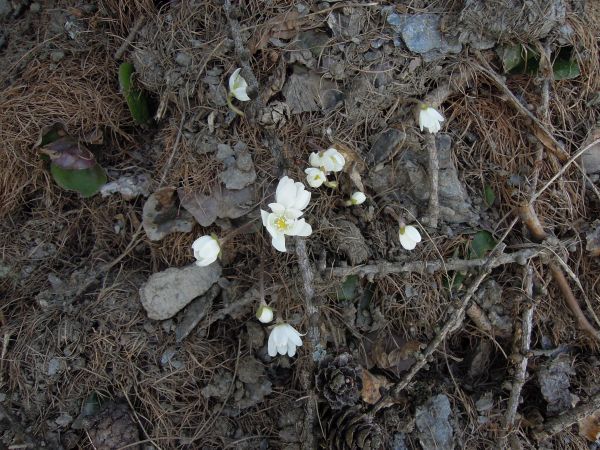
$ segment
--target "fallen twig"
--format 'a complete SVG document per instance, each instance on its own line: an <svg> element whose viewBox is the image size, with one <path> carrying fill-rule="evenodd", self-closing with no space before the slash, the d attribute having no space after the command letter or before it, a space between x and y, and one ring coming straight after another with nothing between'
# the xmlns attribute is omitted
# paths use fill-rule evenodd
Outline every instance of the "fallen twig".
<svg viewBox="0 0 600 450"><path fill-rule="evenodd" d="M306 250L306 241L302 238L295 238L297 259L303 283L305 308L308 319L307 339L308 363L301 375L301 383L303 388L308 394L306 413L304 420L303 435L303 448L311 450L316 448L314 428L315 424L316 412L316 397L313 384L315 365L312 355L316 349L320 339L319 322L319 310L314 303L314 276Z"/></svg>
<svg viewBox="0 0 600 450"><path fill-rule="evenodd" d="M373 416L383 407L388 404L390 398L395 399L405 389L419 371L427 364L428 360L446 338L448 334L457 329L464 319L466 309L472 297L480 285L491 270L490 266L484 268L471 285L464 296L459 306L453 313L451 317L437 334L424 351L416 356L417 361L415 363L399 382L392 386L369 411L369 415Z"/></svg>
<svg viewBox="0 0 600 450"><path fill-rule="evenodd" d="M474 259L450 259L444 262L439 260L433 261L421 261L393 262L383 261L379 263L352 267L336 267L327 272L332 277L344 277L355 274L361 276L384 276L389 274L408 273L419 273L424 274L437 272L442 270L451 271L467 271L479 268L487 264L492 269L500 266L514 263L521 264L525 264L528 259L549 253L543 246L536 246L506 254L501 254L488 260L488 258Z"/></svg>
<svg viewBox="0 0 600 450"><path fill-rule="evenodd" d="M514 426L521 393L523 387L526 381L528 358L531 342L531 336L533 325L533 316L534 308L532 304L527 304L522 314L520 326L515 330L515 334L513 346L513 352L510 359L514 361L515 371L505 417L503 424L503 431L497 443L497 448L502 450L506 448L507 439ZM532 295L532 269L528 267L526 277L526 293L530 299Z"/></svg>
<svg viewBox="0 0 600 450"><path fill-rule="evenodd" d="M429 168L430 186L430 194L428 212L429 226L434 229L438 227L439 211L438 180L439 174L439 162L435 135L431 134L427 134L425 141L428 149Z"/></svg>
<svg viewBox="0 0 600 450"><path fill-rule="evenodd" d="M588 401L568 411L561 415L546 422L542 431L538 432L534 432L535 439L539 441L543 441L549 438L576 423L580 420L590 415L600 408L600 393L597 393L588 399Z"/></svg>
<svg viewBox="0 0 600 450"><path fill-rule="evenodd" d="M132 42L143 25L145 20L145 16L140 16L136 21L130 31L128 35L124 41L114 54L114 59L118 60L121 59L128 47Z"/></svg>

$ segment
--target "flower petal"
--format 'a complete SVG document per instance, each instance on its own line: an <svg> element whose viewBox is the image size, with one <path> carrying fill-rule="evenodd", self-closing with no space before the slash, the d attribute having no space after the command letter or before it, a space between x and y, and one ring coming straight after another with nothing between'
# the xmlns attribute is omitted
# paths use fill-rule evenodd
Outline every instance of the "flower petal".
<svg viewBox="0 0 600 450"><path fill-rule="evenodd" d="M420 242L421 240L421 236L419 232L416 227L410 225L405 227L405 236L406 236L410 239L416 243Z"/></svg>
<svg viewBox="0 0 600 450"><path fill-rule="evenodd" d="M272 237L272 244L275 249L281 252L286 252L285 241L285 236L283 233L275 232L271 233Z"/></svg>
<svg viewBox="0 0 600 450"><path fill-rule="evenodd" d="M405 234L400 234L399 237L400 242L401 246L407 250L413 250L416 246L417 242L412 240Z"/></svg>
<svg viewBox="0 0 600 450"><path fill-rule="evenodd" d="M293 357L296 353L296 347L292 342L288 342L287 349L288 358L289 357Z"/></svg>
<svg viewBox="0 0 600 450"><path fill-rule="evenodd" d="M304 237L308 236L312 233L312 229L311 225L305 222L305 219L298 219L293 225L291 229L287 234L291 236L300 236Z"/></svg>
<svg viewBox="0 0 600 450"><path fill-rule="evenodd" d="M239 87L231 91L234 97L237 99L241 101L249 101L251 100L249 96L247 94L247 86L242 86L244 87Z"/></svg>
<svg viewBox="0 0 600 450"><path fill-rule="evenodd" d="M270 203L268 206L273 212L274 213L279 215L284 213L286 209L287 208L278 203Z"/></svg>
<svg viewBox="0 0 600 450"><path fill-rule="evenodd" d="M270 213L261 209L261 215L263 226L268 227L269 221L269 217Z"/></svg>
<svg viewBox="0 0 600 450"><path fill-rule="evenodd" d="M277 355L277 348L276 343L274 337L274 330L273 330L270 335L268 341L268 352L269 356L274 357Z"/></svg>
<svg viewBox="0 0 600 450"><path fill-rule="evenodd" d="M291 220L295 220L302 216L303 212L301 210L293 208L289 208L285 210L284 214L283 214L286 219Z"/></svg>
<svg viewBox="0 0 600 450"><path fill-rule="evenodd" d="M296 188L295 184L293 180L286 176L280 180L276 190L276 202L280 204L286 208L293 207L296 199Z"/></svg>
<svg viewBox="0 0 600 450"><path fill-rule="evenodd" d="M292 328L293 332L288 335L288 340L292 342L297 346L302 346L302 342L301 338L299 334L296 330Z"/></svg>
<svg viewBox="0 0 600 450"><path fill-rule="evenodd" d="M302 187L302 189L297 188L295 203L291 206L299 210L303 210L309 204L311 197L311 192L305 190L303 183L299 183Z"/></svg>
<svg viewBox="0 0 600 450"><path fill-rule="evenodd" d="M241 68L238 68L230 75L229 80L229 89L232 93L236 87L236 82L241 70Z"/></svg>
<svg viewBox="0 0 600 450"><path fill-rule="evenodd" d="M277 346L277 352L282 355L285 355L287 352L287 342L283 344Z"/></svg>

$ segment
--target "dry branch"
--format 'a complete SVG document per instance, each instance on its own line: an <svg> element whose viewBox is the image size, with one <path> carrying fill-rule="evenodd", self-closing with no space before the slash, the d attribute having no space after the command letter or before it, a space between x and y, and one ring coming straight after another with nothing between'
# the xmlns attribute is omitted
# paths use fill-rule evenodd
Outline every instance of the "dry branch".
<svg viewBox="0 0 600 450"><path fill-rule="evenodd" d="M486 266L470 286L463 298L458 308L453 312L451 317L444 325L427 347L422 353L416 355L417 361L398 383L392 386L369 411L370 415L374 416L380 409L388 404L390 398L397 398L401 392L405 389L419 371L427 364L428 360L450 333L457 329L464 319L466 309L471 299L480 285L491 270L491 266Z"/></svg>
<svg viewBox="0 0 600 450"><path fill-rule="evenodd" d="M430 189L429 208L428 212L429 226L434 229L438 227L439 211L439 202L438 189L439 185L438 181L439 175L439 162L435 136L434 134L428 134L425 139L428 151L429 165Z"/></svg>
<svg viewBox="0 0 600 450"><path fill-rule="evenodd" d="M307 333L308 367L304 368L301 381L308 394L306 413L304 420L303 437L303 448L310 449L316 448L314 429L315 424L316 412L316 396L312 381L314 377L315 369L315 365L312 355L319 343L320 338L319 323L319 310L314 303L314 274L307 254L305 238L295 238L297 259L303 283L304 291L305 308L309 323Z"/></svg>
<svg viewBox="0 0 600 450"><path fill-rule="evenodd" d="M509 433L513 430L520 398L521 392L526 381L528 358L530 350L532 327L533 329L533 305L528 304L522 314L520 326L515 332L514 349L510 359L514 362L515 368L515 372L503 426L503 431L497 443L497 448L502 449L506 448L506 443ZM527 296L531 299L532 291L532 269L528 268L526 276L527 292Z"/></svg>
<svg viewBox="0 0 600 450"><path fill-rule="evenodd" d="M121 59L128 47L133 41L144 23L145 19L145 16L140 16L136 21L130 31L128 35L124 41L114 54L114 59L118 60Z"/></svg>
<svg viewBox="0 0 600 450"><path fill-rule="evenodd" d="M539 441L543 441L562 431L586 417L592 414L597 410L600 409L600 392L587 399L589 400L585 403L580 405L557 417L552 419L545 423L544 428L541 432L534 432L534 437Z"/></svg>
<svg viewBox="0 0 600 450"><path fill-rule="evenodd" d="M428 274L440 271L467 271L477 269L489 263L487 258L479 259L450 259L446 261L422 261L392 262L384 261L374 264L352 267L339 267L333 268L329 271L330 277L344 277L355 274L361 276L384 276L389 274L408 273L415 273ZM505 265L514 263L521 264L525 264L528 259L548 254L548 250L543 247L537 246L502 255L492 258L489 262L490 269Z"/></svg>

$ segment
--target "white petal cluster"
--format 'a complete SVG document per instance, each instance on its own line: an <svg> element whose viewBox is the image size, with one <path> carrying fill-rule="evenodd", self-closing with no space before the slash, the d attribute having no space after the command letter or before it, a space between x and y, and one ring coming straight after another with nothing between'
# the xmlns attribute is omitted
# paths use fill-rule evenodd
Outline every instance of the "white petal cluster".
<svg viewBox="0 0 600 450"><path fill-rule="evenodd" d="M195 258L197 259L196 264L199 266L207 266L213 263L219 256L221 250L219 242L216 237L209 235L205 235L195 240L192 246Z"/></svg>
<svg viewBox="0 0 600 450"><path fill-rule="evenodd" d="M441 128L441 123L445 120L443 116L435 109L424 104L419 111L419 124L421 132L425 127L429 133L437 133Z"/></svg>
<svg viewBox="0 0 600 450"><path fill-rule="evenodd" d="M314 188L320 187L327 179L326 173L319 168L311 167L304 170L307 175L306 179L308 185Z"/></svg>
<svg viewBox="0 0 600 450"><path fill-rule="evenodd" d="M331 172L338 172L344 169L345 161L345 157L336 149L332 147L324 151L311 153L309 158L309 162L312 167L319 168L326 173Z"/></svg>
<svg viewBox="0 0 600 450"><path fill-rule="evenodd" d="M280 181L276 190L276 202L268 205L272 212L261 210L262 221L272 238L272 244L277 251L286 252L285 236L309 236L312 232L312 227L304 219L300 219L303 210L309 203L311 196L310 192L306 191L303 183L296 182L285 175Z"/></svg>
<svg viewBox="0 0 600 450"><path fill-rule="evenodd" d="M268 352L269 356L274 357L278 354L283 355L287 354L289 357L293 357L296 353L296 347L302 346L301 334L289 324L284 323L275 326L270 333L268 341Z"/></svg>
<svg viewBox="0 0 600 450"><path fill-rule="evenodd" d="M245 79L240 74L242 68L237 68L232 74L229 79L229 90L231 94L237 99L241 101L247 101L251 100L247 94L248 85Z"/></svg>
<svg viewBox="0 0 600 450"><path fill-rule="evenodd" d="M350 199L350 204L353 205L359 205L365 202L366 200L366 195L362 192L358 191L353 193Z"/></svg>
<svg viewBox="0 0 600 450"><path fill-rule="evenodd" d="M399 230L399 235L400 245L407 250L413 250L416 246L421 240L421 236L418 230L414 226L408 225L410 226L401 226Z"/></svg>
<svg viewBox="0 0 600 450"><path fill-rule="evenodd" d="M261 304L256 313L256 316L258 320L262 323L269 323L273 320L274 312L273 314L273 309L266 305L267 304Z"/></svg>

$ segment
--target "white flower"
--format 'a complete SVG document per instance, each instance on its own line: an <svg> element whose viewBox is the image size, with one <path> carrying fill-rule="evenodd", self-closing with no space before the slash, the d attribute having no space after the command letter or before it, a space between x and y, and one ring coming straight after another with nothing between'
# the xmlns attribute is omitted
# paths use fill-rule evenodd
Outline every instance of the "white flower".
<svg viewBox="0 0 600 450"><path fill-rule="evenodd" d="M345 158L336 148L330 148L324 151L311 153L309 158L309 162L313 167L320 168L326 172L338 172L342 170L345 164Z"/></svg>
<svg viewBox="0 0 600 450"><path fill-rule="evenodd" d="M263 323L270 323L273 319L273 309L266 305L267 304L262 304L258 309L256 313L256 316L259 321Z"/></svg>
<svg viewBox="0 0 600 450"><path fill-rule="evenodd" d="M296 353L296 347L302 346L301 334L290 325L283 323L275 326L270 333L268 341L268 356L275 357L278 353L285 356L286 352L289 357L293 357Z"/></svg>
<svg viewBox="0 0 600 450"><path fill-rule="evenodd" d="M247 89L248 85L245 79L240 75L241 68L237 68L232 74L229 79L229 89L231 94L236 98L241 101L247 101L251 100L247 94Z"/></svg>
<svg viewBox="0 0 600 450"><path fill-rule="evenodd" d="M302 210L308 205L311 196L310 192L306 191L303 183L299 182L295 182L291 179L285 176L279 182L276 192L276 202L268 205L273 212L270 213L261 209L261 215L263 224L272 237L272 244L278 251L285 252L285 235L292 236L308 236L313 232L310 224L306 223L304 219L299 218L303 215Z"/></svg>
<svg viewBox="0 0 600 450"><path fill-rule="evenodd" d="M366 199L366 195L362 192L358 191L353 193L350 199L351 206L352 205L358 205L363 204Z"/></svg>
<svg viewBox="0 0 600 450"><path fill-rule="evenodd" d="M209 235L205 235L195 240L192 246L196 260L197 258L196 264L199 266L208 266L216 260L221 251L219 242L217 238Z"/></svg>
<svg viewBox="0 0 600 450"><path fill-rule="evenodd" d="M410 226L401 226L399 232L400 245L407 250L413 250L416 246L417 243L421 241L421 236L418 230L414 226L408 225Z"/></svg>
<svg viewBox="0 0 600 450"><path fill-rule="evenodd" d="M444 117L435 109L426 105L422 105L419 114L419 125L422 132L424 127L431 133L437 133L441 128L441 124L444 120Z"/></svg>
<svg viewBox="0 0 600 450"><path fill-rule="evenodd" d="M306 179L309 186L316 188L320 187L326 180L326 175L321 169L312 167L304 170L307 175Z"/></svg>

